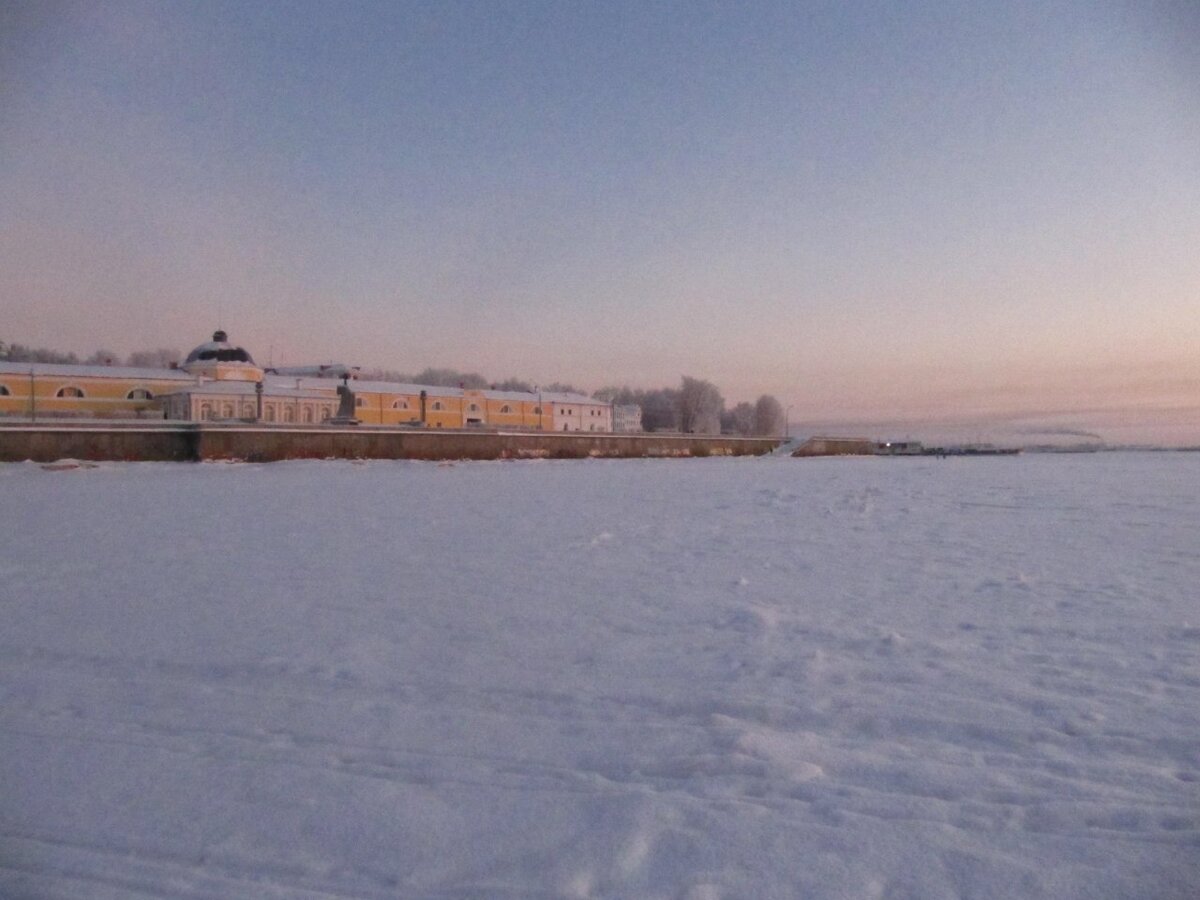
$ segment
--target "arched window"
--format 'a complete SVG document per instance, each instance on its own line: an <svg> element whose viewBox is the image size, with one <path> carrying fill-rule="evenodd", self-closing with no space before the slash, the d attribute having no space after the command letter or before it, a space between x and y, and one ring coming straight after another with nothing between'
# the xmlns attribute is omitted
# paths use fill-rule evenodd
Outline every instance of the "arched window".
<svg viewBox="0 0 1200 900"><path fill-rule="evenodd" d="M55 396L59 398L81 398L85 397L83 390L74 386L66 386L61 388L57 391Z"/></svg>
<svg viewBox="0 0 1200 900"><path fill-rule="evenodd" d="M200 408L200 418L203 420L211 420L213 417L213 412L211 404L207 402L202 402Z"/></svg>
<svg viewBox="0 0 1200 900"><path fill-rule="evenodd" d="M6 385L0 384L0 396L10 396L11 392Z"/></svg>
<svg viewBox="0 0 1200 900"><path fill-rule="evenodd" d="M235 414L235 406L231 403L224 403L222 410L222 417L228 419L233 418Z"/></svg>
<svg viewBox="0 0 1200 900"><path fill-rule="evenodd" d="M435 411L442 411L445 407L441 401L434 401L431 408Z"/></svg>
<svg viewBox="0 0 1200 900"><path fill-rule="evenodd" d="M474 413L479 411L479 406L473 402L468 405L468 411Z"/></svg>
<svg viewBox="0 0 1200 900"><path fill-rule="evenodd" d="M365 406L365 398L361 396L356 396L355 401L356 408L361 408Z"/></svg>
<svg viewBox="0 0 1200 900"><path fill-rule="evenodd" d="M506 404L500 408L500 413L504 414L508 414L512 412L512 407Z"/></svg>
<svg viewBox="0 0 1200 900"><path fill-rule="evenodd" d="M283 421L286 423L295 423L295 410L293 406L289 405L284 407L283 412Z"/></svg>
<svg viewBox="0 0 1200 900"><path fill-rule="evenodd" d="M309 424L313 423L313 409L309 406L305 406L303 409L303 422Z"/></svg>
<svg viewBox="0 0 1200 900"><path fill-rule="evenodd" d="M533 415L542 415L542 408L539 406L535 406L533 410Z"/></svg>
<svg viewBox="0 0 1200 900"><path fill-rule="evenodd" d="M407 400L400 399L393 402L392 407L394 409L403 410L407 410L410 408Z"/></svg>
<svg viewBox="0 0 1200 900"><path fill-rule="evenodd" d="M264 408L264 419L268 422L274 422L276 419L276 408L274 404L266 404Z"/></svg>
<svg viewBox="0 0 1200 900"><path fill-rule="evenodd" d="M152 400L153 396L151 392L144 388L136 388L129 391L126 396L126 399L131 400Z"/></svg>
<svg viewBox="0 0 1200 900"><path fill-rule="evenodd" d="M254 404L244 403L242 409L242 416L245 418L253 418L255 415L255 409Z"/></svg>
<svg viewBox="0 0 1200 900"><path fill-rule="evenodd" d="M328 421L331 417L332 413L330 407L322 407L321 412L321 421L323 422Z"/></svg>

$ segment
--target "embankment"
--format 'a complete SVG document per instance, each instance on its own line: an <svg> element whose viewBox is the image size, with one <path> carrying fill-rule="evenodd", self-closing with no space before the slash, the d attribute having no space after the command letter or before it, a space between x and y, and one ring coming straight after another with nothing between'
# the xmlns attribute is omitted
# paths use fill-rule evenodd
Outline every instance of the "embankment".
<svg viewBox="0 0 1200 900"><path fill-rule="evenodd" d="M26 423L0 423L0 461L51 461L67 458L102 461L194 461L235 459L260 462L305 458L414 459L434 460L461 459L636 457L698 457L720 455L762 455L778 447L779 439L705 435L475 431L351 427L194 423Z"/></svg>

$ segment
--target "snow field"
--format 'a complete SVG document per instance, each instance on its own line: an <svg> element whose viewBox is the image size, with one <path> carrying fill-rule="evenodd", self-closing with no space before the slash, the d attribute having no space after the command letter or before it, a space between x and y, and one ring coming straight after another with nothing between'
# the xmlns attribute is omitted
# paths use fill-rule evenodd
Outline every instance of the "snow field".
<svg viewBox="0 0 1200 900"><path fill-rule="evenodd" d="M7 897L170 897L1105 898L1195 898L1200 876L1200 454L1129 454L973 459L818 460L738 459L440 464L307 462L266 465L116 465L52 472L32 464L0 466L0 895Z"/></svg>

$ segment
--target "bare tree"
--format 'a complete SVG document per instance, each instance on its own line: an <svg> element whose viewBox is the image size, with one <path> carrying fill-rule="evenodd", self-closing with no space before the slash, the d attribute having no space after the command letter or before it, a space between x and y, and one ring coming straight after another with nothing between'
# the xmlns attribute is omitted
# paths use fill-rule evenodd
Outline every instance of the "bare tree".
<svg viewBox="0 0 1200 900"><path fill-rule="evenodd" d="M466 373L451 369L434 368L430 367L409 379L405 379L411 383L434 386L455 387L462 387L470 389L483 389L489 386L488 380L478 373Z"/></svg>
<svg viewBox="0 0 1200 900"><path fill-rule="evenodd" d="M119 364L122 358L121 356L113 351L101 348L90 355L83 361L83 365L104 366Z"/></svg>
<svg viewBox="0 0 1200 900"><path fill-rule="evenodd" d="M720 418L724 403L719 391L711 382L683 375L678 396L679 418L680 430L686 433L720 433Z"/></svg>
<svg viewBox="0 0 1200 900"><path fill-rule="evenodd" d="M64 353L46 348L35 348L17 343L7 343L0 341L0 359L11 362L28 362L62 364L76 364L80 361L75 353Z"/></svg>

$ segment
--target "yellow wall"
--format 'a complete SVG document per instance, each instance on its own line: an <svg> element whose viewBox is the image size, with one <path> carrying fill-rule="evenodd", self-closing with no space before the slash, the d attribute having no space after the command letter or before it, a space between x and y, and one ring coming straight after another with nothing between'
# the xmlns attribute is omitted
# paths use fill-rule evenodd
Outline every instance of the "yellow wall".
<svg viewBox="0 0 1200 900"><path fill-rule="evenodd" d="M427 398L427 418L426 423L428 427L459 428L463 427L462 404L462 398L456 397L433 396ZM443 406L441 410L435 409L439 405Z"/></svg>
<svg viewBox="0 0 1200 900"><path fill-rule="evenodd" d="M152 400L129 400L126 395L134 388L144 388L155 396L195 387L193 382L177 380L137 379L116 377L40 375L34 377L36 415L40 417L159 417L160 405ZM472 402L480 408L469 416L483 419L482 427L553 430L553 403L541 405L534 394L528 399L491 399L482 391L467 391L461 396L426 396L426 427L458 429L466 427L467 408ZM393 426L410 424L421 419L420 392L356 391L356 415L364 424ZM0 415L26 416L30 414L29 375L0 375L0 384L9 389L7 396L0 392ZM306 406L312 406L315 422L321 422L321 401L301 400L298 405L289 400L268 398L264 401L275 417L263 416L266 421L285 422L284 411L291 406L295 424L304 424L303 411ZM234 417L243 417L246 397L211 397L204 400L216 406L211 410L214 418L224 418L224 403L235 404ZM58 390L72 387L82 389L84 397L56 397ZM192 418L202 418L199 406L193 403ZM338 401L331 397L335 413Z"/></svg>
<svg viewBox="0 0 1200 900"><path fill-rule="evenodd" d="M30 376L2 374L0 382L8 391L7 396L0 390L0 414L22 416L34 415L48 417L134 417L140 414L151 417L159 415L158 406L153 400L128 399L129 391L143 389L156 396L179 389L185 382L117 377L38 375L33 376L33 405L30 401ZM83 392L83 397L58 397L62 389L77 389Z"/></svg>
<svg viewBox="0 0 1200 900"><path fill-rule="evenodd" d="M503 428L546 429L551 428L552 418L547 408L544 414L539 414L539 404L536 399L525 400L501 399L487 399L486 404L488 425ZM506 407L510 410L507 413L503 411Z"/></svg>
<svg viewBox="0 0 1200 900"><path fill-rule="evenodd" d="M467 391L461 396L427 396L425 422L427 427L460 429L467 427L467 418L478 418L484 420L480 427L495 428L551 429L554 416L548 403L539 415L539 404L536 398L525 400L488 398L483 391ZM390 426L412 424L421 420L421 400L418 393L356 390L356 416L364 424ZM472 403L479 408L474 411L468 409ZM501 412L506 406L509 412Z"/></svg>

